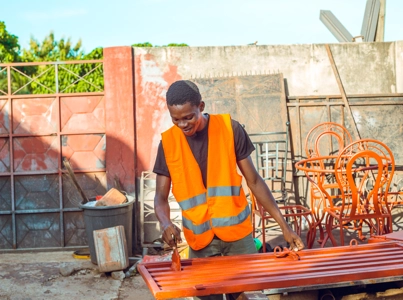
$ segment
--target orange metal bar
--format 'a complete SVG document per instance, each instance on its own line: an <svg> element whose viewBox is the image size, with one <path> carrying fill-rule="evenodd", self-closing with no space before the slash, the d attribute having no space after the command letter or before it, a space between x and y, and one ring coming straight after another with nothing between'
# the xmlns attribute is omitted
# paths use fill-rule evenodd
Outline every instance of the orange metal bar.
<svg viewBox="0 0 403 300"><path fill-rule="evenodd" d="M203 258L182 260L182 270L179 272L171 271L171 261L145 263L139 264L138 269L156 299L201 296L213 294L217 294L285 288L291 288L316 285L324 285L350 282L373 279L375 284L377 278L403 276L403 243L395 242L386 242L351 246L317 249L310 249L297 252L301 260L294 260L293 256L278 257L273 253Z"/></svg>

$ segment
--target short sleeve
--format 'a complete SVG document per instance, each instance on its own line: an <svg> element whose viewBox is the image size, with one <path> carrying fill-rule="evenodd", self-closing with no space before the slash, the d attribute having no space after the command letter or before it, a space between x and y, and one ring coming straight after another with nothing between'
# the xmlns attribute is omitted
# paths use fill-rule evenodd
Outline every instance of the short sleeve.
<svg viewBox="0 0 403 300"><path fill-rule="evenodd" d="M255 149L255 148L247 133L240 123L234 120L231 120L233 129L235 148L236 156L236 160L239 161L244 159L248 157Z"/></svg>
<svg viewBox="0 0 403 300"><path fill-rule="evenodd" d="M157 155L153 170L154 173L165 176L170 177L170 173L167 165L166 162L164 151L162 146L162 142L160 140L160 143L158 147Z"/></svg>

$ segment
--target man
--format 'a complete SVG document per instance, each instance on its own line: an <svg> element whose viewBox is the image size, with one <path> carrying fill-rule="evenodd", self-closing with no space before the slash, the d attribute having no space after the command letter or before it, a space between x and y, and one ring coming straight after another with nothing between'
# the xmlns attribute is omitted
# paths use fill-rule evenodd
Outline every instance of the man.
<svg viewBox="0 0 403 300"><path fill-rule="evenodd" d="M243 177L237 173L237 165L248 186L256 198L280 225L284 237L292 249L301 250L304 246L300 238L288 225L281 213L270 190L256 170L250 157L254 147L247 134L239 123L231 119L229 115L215 115L203 114L205 104L196 85L187 79L172 83L166 94L167 105L174 126L162 134L162 140L159 146L156 162L153 170L157 175L155 200L155 212L161 226L163 240L171 246L174 246L173 236L181 243L180 229L171 222L168 198L172 182L172 191L182 211L182 221L184 234L189 247L190 258L224 255L231 255L257 253L252 236L252 227L249 207L241 185Z"/></svg>

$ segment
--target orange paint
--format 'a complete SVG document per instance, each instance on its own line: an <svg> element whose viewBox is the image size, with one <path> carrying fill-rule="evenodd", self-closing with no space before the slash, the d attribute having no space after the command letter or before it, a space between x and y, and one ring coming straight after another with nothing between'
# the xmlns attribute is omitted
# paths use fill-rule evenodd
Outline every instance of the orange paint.
<svg viewBox="0 0 403 300"><path fill-rule="evenodd" d="M138 269L143 278L156 299L163 299L202 296L213 294L233 293L269 289L280 289L324 285L335 285L348 282L350 285L359 284L364 280L371 279L373 283L382 282L388 278L400 278L403 274L403 250L399 242L387 242L350 246L346 246L298 251L299 260L294 260L293 256L276 257L276 253L269 253L190 259L182 259L182 271L178 272L171 270L171 261L140 263Z"/></svg>

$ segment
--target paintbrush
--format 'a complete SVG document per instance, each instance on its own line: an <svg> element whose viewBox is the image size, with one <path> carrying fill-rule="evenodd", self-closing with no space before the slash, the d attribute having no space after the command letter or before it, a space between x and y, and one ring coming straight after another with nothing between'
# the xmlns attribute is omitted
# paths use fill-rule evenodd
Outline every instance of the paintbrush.
<svg viewBox="0 0 403 300"><path fill-rule="evenodd" d="M181 265L180 256L177 247L177 239L175 235L173 235L173 238L175 246L173 247L172 260L171 269L174 271L180 271L181 269Z"/></svg>

